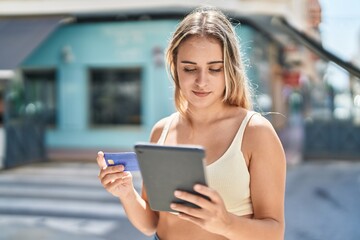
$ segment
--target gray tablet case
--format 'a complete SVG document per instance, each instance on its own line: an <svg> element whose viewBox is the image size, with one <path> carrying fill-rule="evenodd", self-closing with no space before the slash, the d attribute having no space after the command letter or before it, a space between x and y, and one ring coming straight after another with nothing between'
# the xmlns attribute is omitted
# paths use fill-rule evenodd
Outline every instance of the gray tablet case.
<svg viewBox="0 0 360 240"><path fill-rule="evenodd" d="M175 198L174 193L175 189L191 192L198 195L193 189L193 186L197 183L207 185L204 167L204 161L205 153L203 148L199 146L189 146L185 145L173 146L160 145L147 143L140 143L135 145L135 151L137 155L138 162L146 191L151 209L158 211L175 211L170 208L170 203L175 202L185 204L194 207L199 207L188 202Z"/></svg>

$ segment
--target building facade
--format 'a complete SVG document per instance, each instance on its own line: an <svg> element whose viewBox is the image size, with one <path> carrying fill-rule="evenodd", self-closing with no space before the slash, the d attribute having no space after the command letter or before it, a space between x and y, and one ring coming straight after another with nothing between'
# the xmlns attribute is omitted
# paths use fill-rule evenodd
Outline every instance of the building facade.
<svg viewBox="0 0 360 240"><path fill-rule="evenodd" d="M41 113L46 122L46 146L50 149L131 149L134 143L140 141L148 141L152 126L160 119L175 111L173 100L173 84L167 73L164 61L164 52L171 34L174 30L179 20L151 20L71 23L63 24L42 43L20 66L22 78L27 99L26 104L18 109L26 114L32 114ZM255 31L244 25L237 27L238 34L242 40L245 58L249 58L252 51L251 40ZM254 79L255 73L253 69L248 72Z"/></svg>

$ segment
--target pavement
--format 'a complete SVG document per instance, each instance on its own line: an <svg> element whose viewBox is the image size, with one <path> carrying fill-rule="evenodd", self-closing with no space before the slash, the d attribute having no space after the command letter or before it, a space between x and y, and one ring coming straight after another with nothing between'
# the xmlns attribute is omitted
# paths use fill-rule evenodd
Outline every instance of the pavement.
<svg viewBox="0 0 360 240"><path fill-rule="evenodd" d="M110 240L114 239L125 240L147 240L152 239L142 234L130 224L119 201L104 190L97 179L98 167L94 162L82 161L50 161L50 162L30 164L12 169L0 171L0 240L25 240L30 239L65 240ZM351 161L329 161L308 161L289 165L287 170L286 209L286 240L360 240L360 162ZM141 177L139 173L133 172L135 188L140 191Z"/></svg>
<svg viewBox="0 0 360 240"><path fill-rule="evenodd" d="M360 240L360 158L359 161L308 161L288 168L287 177L286 202L285 208L286 214L286 235L285 239L290 240Z"/></svg>
<svg viewBox="0 0 360 240"><path fill-rule="evenodd" d="M0 172L0 240L25 240L30 239L43 240L73 240L128 239L146 240L151 238L145 236L132 226L126 217L123 209L118 199L110 194L102 187L97 178L98 168L96 164L92 162L54 161L42 163L30 164ZM141 185L141 178L139 173L134 173L135 187L139 192Z"/></svg>

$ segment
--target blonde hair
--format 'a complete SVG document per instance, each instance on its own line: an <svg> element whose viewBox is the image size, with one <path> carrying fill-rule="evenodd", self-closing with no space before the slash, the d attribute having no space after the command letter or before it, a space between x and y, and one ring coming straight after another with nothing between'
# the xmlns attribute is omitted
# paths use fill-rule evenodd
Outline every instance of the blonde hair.
<svg viewBox="0 0 360 240"><path fill-rule="evenodd" d="M201 7L196 9L185 17L179 24L170 41L166 53L166 60L168 65L168 69L175 85L175 105L177 109L181 114L185 114L187 106L187 102L181 92L176 65L178 49L182 42L191 36L211 37L217 40L222 44L224 60L225 86L223 101L227 104L240 107L247 109L251 109L252 107L250 89L247 77L245 73L244 65L241 58L239 42L236 34L232 25L226 16L222 12L215 8L211 7Z"/></svg>

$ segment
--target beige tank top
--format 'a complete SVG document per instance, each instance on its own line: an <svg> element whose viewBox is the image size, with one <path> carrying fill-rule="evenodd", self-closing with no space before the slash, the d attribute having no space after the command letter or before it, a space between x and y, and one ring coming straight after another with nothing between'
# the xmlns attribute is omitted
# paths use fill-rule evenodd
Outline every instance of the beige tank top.
<svg viewBox="0 0 360 240"><path fill-rule="evenodd" d="M253 209L251 200L250 185L250 175L241 149L242 141L245 129L250 119L256 112L249 111L240 126L230 146L220 158L206 167L206 175L209 187L213 188L220 194L224 201L227 211L238 216L253 214ZM167 135L172 121L177 113L173 113L169 118L161 134L158 144L164 144Z"/></svg>

